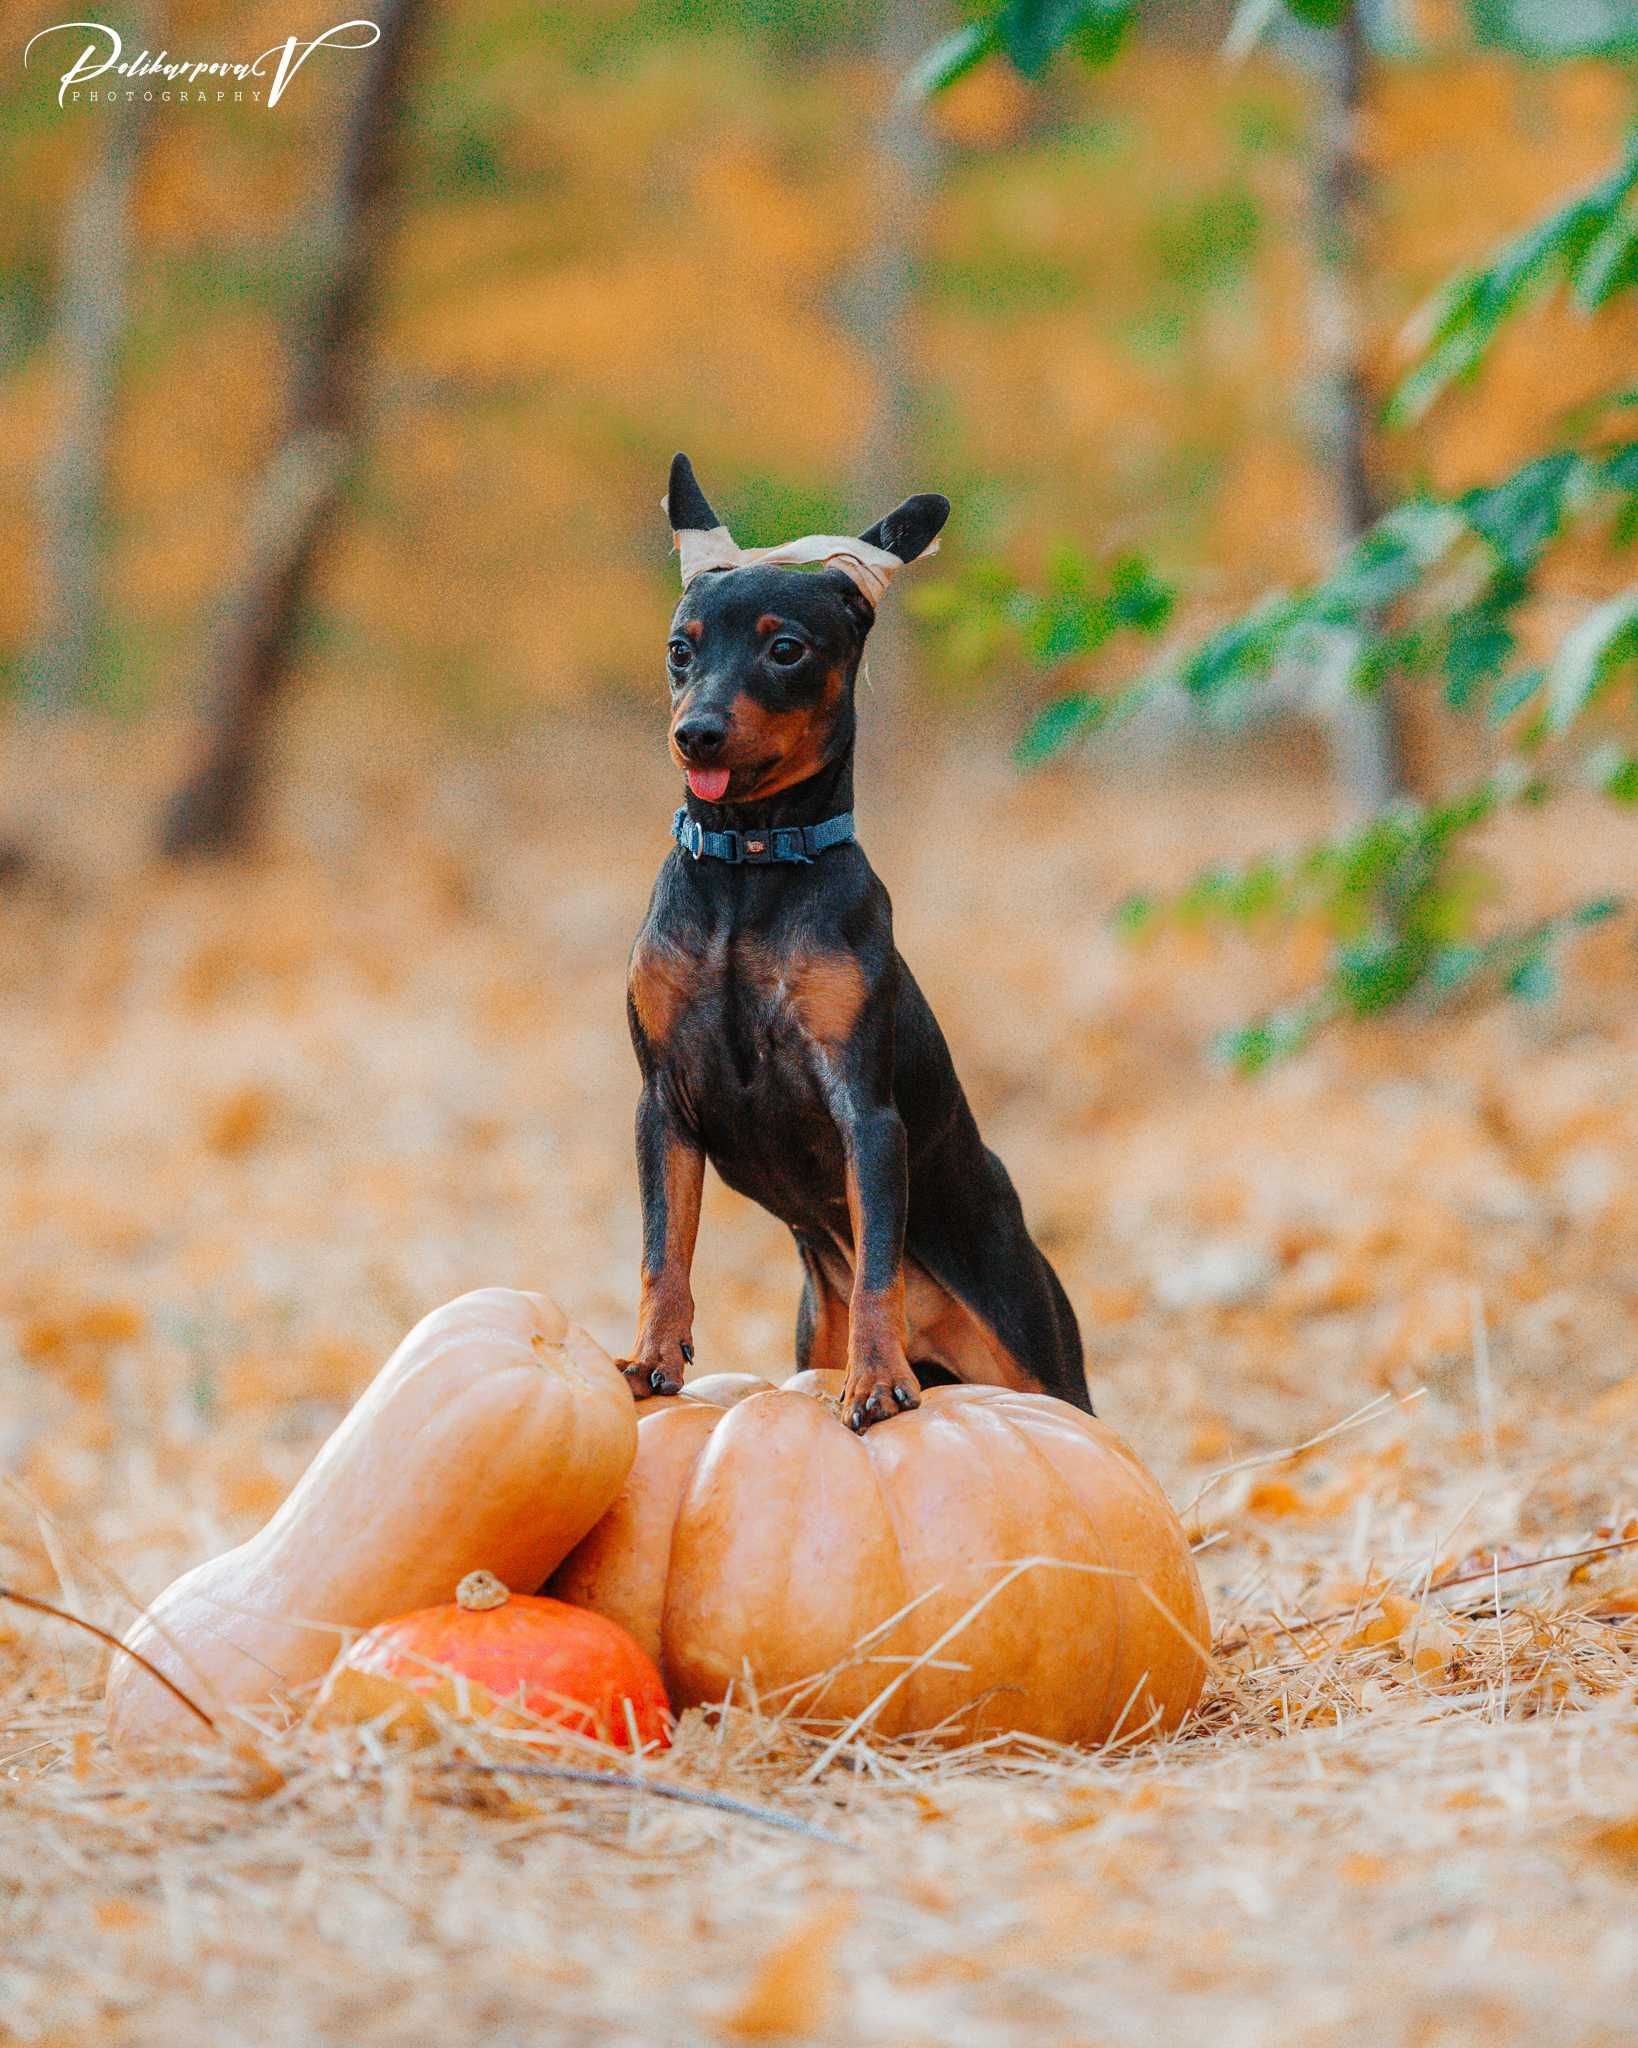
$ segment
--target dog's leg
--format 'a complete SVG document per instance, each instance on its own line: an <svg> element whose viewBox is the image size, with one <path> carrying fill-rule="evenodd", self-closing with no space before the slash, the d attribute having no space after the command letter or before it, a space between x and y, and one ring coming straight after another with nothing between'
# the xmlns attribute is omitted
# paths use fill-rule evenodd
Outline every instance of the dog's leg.
<svg viewBox="0 0 1638 2048"><path fill-rule="evenodd" d="M919 1385L907 1358L903 1258L908 1186L907 1146L904 1126L896 1109L891 1104L847 1105L841 1117L846 1159L846 1188L854 1247L854 1282L850 1305L847 1372L840 1403L842 1418L858 1433L898 1412L919 1406Z"/></svg>
<svg viewBox="0 0 1638 2048"><path fill-rule="evenodd" d="M705 1156L692 1135L684 1129L657 1082L644 1088L637 1112L637 1158L643 1222L643 1253L638 1331L631 1358L619 1362L636 1396L680 1392L686 1366L692 1359L692 1318L694 1309L690 1275L698 1228Z"/></svg>
<svg viewBox="0 0 1638 2048"><path fill-rule="evenodd" d="M798 1235L795 1240L804 1271L803 1291L798 1310L795 1353L798 1369L845 1370L847 1362L848 1312L846 1300L834 1291L811 1244Z"/></svg>

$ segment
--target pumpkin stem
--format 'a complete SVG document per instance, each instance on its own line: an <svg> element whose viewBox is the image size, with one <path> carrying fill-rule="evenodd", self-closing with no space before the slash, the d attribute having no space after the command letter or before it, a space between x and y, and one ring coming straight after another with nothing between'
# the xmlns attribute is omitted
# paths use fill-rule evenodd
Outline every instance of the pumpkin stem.
<svg viewBox="0 0 1638 2048"><path fill-rule="evenodd" d="M464 1611L477 1612L493 1610L507 1603L511 1596L508 1588L496 1575L486 1570L477 1570L464 1576L456 1588L456 1602Z"/></svg>

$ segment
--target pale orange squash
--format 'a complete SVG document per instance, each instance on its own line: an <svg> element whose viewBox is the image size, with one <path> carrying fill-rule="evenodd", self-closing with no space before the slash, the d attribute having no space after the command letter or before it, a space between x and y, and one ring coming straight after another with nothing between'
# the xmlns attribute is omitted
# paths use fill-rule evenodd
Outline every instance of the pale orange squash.
<svg viewBox="0 0 1638 2048"><path fill-rule="evenodd" d="M1109 1426L1053 1398L971 1385L928 1389L919 1408L856 1436L835 1412L840 1375L807 1373L721 1408L687 1396L644 1408L634 1469L613 1508L555 1573L546 1590L618 1620L657 1662L675 1708L722 1700L736 1681L748 1680L762 1699L832 1723L861 1715L884 1736L936 1730L955 1742L1001 1730L1079 1745L1174 1729L1200 1696L1210 1623L1185 1534L1156 1482Z"/></svg>
<svg viewBox="0 0 1638 2048"><path fill-rule="evenodd" d="M342 1646L342 1635L441 1601L468 1572L487 1567L512 1589L530 1593L608 1508L629 1471L636 1448L636 1419L629 1388L607 1354L542 1295L497 1288L471 1292L429 1314L401 1343L264 1529L234 1550L196 1566L172 1584L136 1623L126 1639L211 1712L268 1703L322 1676ZM199 1738L199 1723L129 1657L115 1656L107 1688L109 1736L116 1750L137 1750Z"/></svg>
<svg viewBox="0 0 1638 2048"><path fill-rule="evenodd" d="M380 1624L355 1641L325 1681L318 1715L327 1725L380 1722L393 1737L423 1742L438 1732L432 1708L454 1720L514 1731L546 1743L558 1734L581 1735L620 1749L668 1747L671 1715L659 1674L628 1632L608 1618L557 1600L512 1594L493 1574L478 1570L460 1581L454 1602L419 1610Z"/></svg>

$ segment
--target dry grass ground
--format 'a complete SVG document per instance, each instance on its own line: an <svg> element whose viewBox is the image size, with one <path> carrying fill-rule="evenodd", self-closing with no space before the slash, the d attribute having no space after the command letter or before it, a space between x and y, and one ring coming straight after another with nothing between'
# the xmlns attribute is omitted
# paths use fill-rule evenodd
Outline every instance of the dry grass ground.
<svg viewBox="0 0 1638 2048"><path fill-rule="evenodd" d="M1009 1160L1090 1333L1100 1405L1195 1511L1220 1661L1198 1723L1163 1750L1109 1757L919 1759L860 1748L808 1784L809 1738L749 1712L687 1725L662 1777L724 1790L825 1828L842 1846L624 1792L494 1782L336 1746L288 1756L284 1789L258 1798L216 1765L175 1783L122 1778L100 1745L98 1656L60 1630L0 1612L0 2038L32 2043L674 2042L800 2036L838 2043L1630 2043L1638 1972L1638 1549L1532 1570L1515 1566L1638 1532L1638 1033L1629 924L1598 933L1556 1008L1414 1022L1332 1043L1256 1089L1210 1078L1198 1057L1208 1032L1301 971L1311 935L1269 953L1176 941L1130 956L1102 928L1114 894L1317 823L1321 795L1278 767L1226 790L1172 766L1146 786L1011 782L997 750L972 737L960 758L932 749L866 810L865 837L895 892L901 940L944 1020L990 1139ZM610 721L505 744L344 728L333 710L303 719L268 853L231 874L165 876L131 864L167 752L151 735L13 736L7 781L40 863L0 899L0 1576L117 1623L177 1567L257 1525L397 1335L430 1304L486 1281L548 1288L613 1347L629 1333L637 1246L621 972L673 798L653 733ZM698 1272L700 1369L777 1368L789 1355L795 1269L776 1228L715 1189ZM1533 903L1634 870L1638 836L1590 810L1523 824L1496 849Z"/></svg>

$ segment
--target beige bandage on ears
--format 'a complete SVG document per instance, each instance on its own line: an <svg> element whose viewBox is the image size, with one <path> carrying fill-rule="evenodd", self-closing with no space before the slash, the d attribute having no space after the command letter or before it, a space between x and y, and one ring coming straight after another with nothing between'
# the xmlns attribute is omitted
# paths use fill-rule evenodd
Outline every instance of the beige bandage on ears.
<svg viewBox="0 0 1638 2048"><path fill-rule="evenodd" d="M810 535L773 546L749 549L741 548L723 524L708 529L674 528L674 543L679 555L683 588L703 571L740 568L754 565L799 567L820 564L835 566L848 576L873 606L878 606L894 575L908 565L903 558L854 536ZM937 552L939 543L935 537L916 559L921 560ZM660 501L669 516L669 495Z"/></svg>

